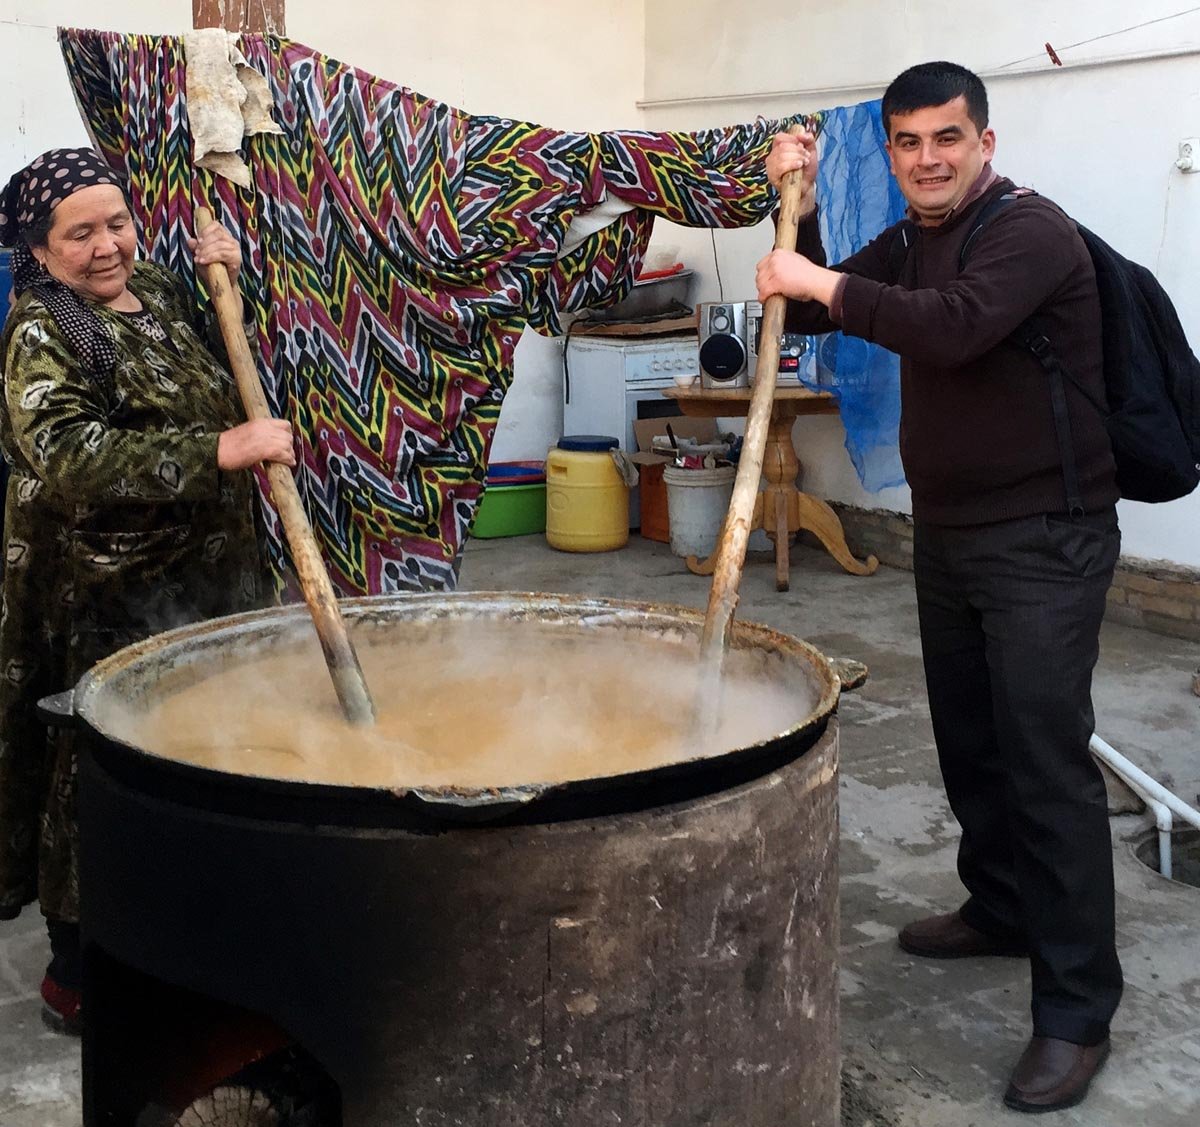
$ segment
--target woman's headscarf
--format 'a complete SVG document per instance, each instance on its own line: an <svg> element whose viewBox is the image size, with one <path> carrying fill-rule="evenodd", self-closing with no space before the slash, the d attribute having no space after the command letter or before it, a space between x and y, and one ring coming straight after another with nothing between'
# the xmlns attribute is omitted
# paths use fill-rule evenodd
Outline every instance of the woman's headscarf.
<svg viewBox="0 0 1200 1127"><path fill-rule="evenodd" d="M0 246L12 246L13 289L18 296L29 289L43 302L87 369L98 377L110 374L115 360L114 341L88 302L67 285L53 278L45 266L38 262L22 235L48 218L56 205L75 192L94 185L112 184L125 191L123 178L92 149L54 149L44 153L12 177L0 195Z"/></svg>

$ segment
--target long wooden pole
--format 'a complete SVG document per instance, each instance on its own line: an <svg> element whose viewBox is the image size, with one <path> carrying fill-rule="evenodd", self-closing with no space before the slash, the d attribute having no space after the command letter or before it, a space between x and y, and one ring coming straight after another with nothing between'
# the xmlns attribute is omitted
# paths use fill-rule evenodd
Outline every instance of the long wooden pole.
<svg viewBox="0 0 1200 1127"><path fill-rule="evenodd" d="M289 467L278 463L268 463L266 468L274 503L280 517L298 579L316 629L325 659L342 710L350 724L362 726L374 724L375 710L355 649L347 633L338 602ZM231 286L226 266L218 263L203 267L205 279L216 313L247 419L267 419L272 418L241 323L240 303ZM198 234L214 221L207 208L197 208L194 220Z"/></svg>
<svg viewBox="0 0 1200 1127"><path fill-rule="evenodd" d="M707 702L715 701L714 682L719 682L738 598L738 591L761 477L779 365L780 343L783 332L787 298L779 293L768 297L763 309L754 384L734 487L718 550L719 554L712 582L701 641L702 693ZM782 181L780 207L774 249L795 249L805 184L803 170L789 172ZM795 124L788 132L799 135L805 128ZM703 705L703 712L711 712L710 704Z"/></svg>

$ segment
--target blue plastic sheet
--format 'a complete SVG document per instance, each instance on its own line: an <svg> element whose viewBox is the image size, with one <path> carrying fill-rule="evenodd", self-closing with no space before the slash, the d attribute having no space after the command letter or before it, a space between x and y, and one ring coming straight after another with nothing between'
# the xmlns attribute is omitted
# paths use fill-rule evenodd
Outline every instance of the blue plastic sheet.
<svg viewBox="0 0 1200 1127"><path fill-rule="evenodd" d="M841 261L904 216L906 204L889 170L879 100L827 110L821 136L817 190L822 238L830 264ZM865 490L873 492L905 483L899 452L900 389L898 357L882 347L838 332L813 338L801 364L800 379L807 386L835 392L846 432L845 446Z"/></svg>

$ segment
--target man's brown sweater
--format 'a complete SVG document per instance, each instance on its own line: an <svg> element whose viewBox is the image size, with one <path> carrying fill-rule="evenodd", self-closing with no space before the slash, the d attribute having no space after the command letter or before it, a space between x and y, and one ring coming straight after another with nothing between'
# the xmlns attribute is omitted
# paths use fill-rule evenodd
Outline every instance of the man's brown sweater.
<svg viewBox="0 0 1200 1127"><path fill-rule="evenodd" d="M917 521L950 525L980 524L1066 509L1065 487L1051 404L1049 378L1032 355L1008 337L1034 313L1068 374L1065 386L1080 492L1088 512L1113 504L1118 496L1110 443L1097 404L1104 403L1098 292L1090 257L1072 221L1051 201L1032 195L999 210L973 240L964 270L959 274L959 252L977 214L992 199L1014 189L1011 181L1002 179L939 226L913 228L912 244L898 279L890 278L894 226L834 268L849 275L839 294L840 327L819 302L789 303L788 330L821 333L836 327L900 354L902 398L900 445ZM796 249L819 264L825 261L815 213L801 224Z"/></svg>

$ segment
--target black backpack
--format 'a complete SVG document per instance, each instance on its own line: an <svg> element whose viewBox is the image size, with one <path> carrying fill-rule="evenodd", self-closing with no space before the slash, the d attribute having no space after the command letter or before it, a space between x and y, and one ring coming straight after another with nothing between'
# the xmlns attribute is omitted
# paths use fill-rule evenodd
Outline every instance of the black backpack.
<svg viewBox="0 0 1200 1127"><path fill-rule="evenodd" d="M1084 226L1076 224L1095 267L1101 310L1103 371L1107 403L1087 399L1103 415L1116 462L1118 486L1123 497L1142 502L1166 502L1190 494L1200 483L1200 362L1192 351L1171 300L1150 271L1124 257ZM1070 512L1082 512L1063 383L1070 376L1034 315L1010 336L1013 341L1033 354L1050 378L1050 390ZM959 267L961 273L975 237L999 210L1034 192L1025 188L993 199L977 216L960 250ZM893 277L898 276L908 250L910 225L902 225L890 248Z"/></svg>

